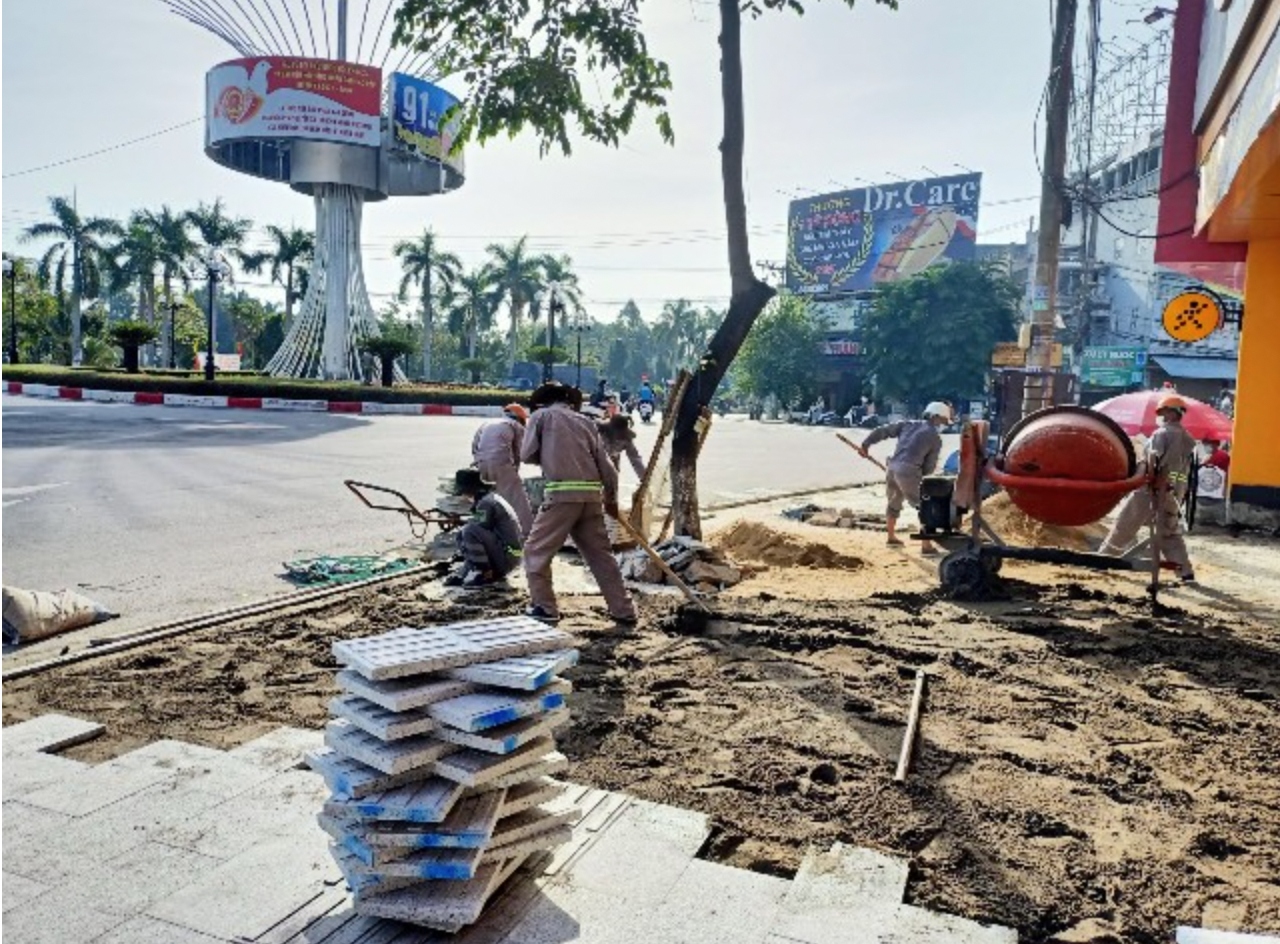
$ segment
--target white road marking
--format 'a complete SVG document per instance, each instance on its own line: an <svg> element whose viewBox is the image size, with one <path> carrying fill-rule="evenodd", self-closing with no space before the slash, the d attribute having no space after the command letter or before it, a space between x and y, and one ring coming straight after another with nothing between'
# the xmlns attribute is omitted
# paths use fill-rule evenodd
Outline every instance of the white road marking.
<svg viewBox="0 0 1280 944"><path fill-rule="evenodd" d="M3 507L27 501L31 495L47 490L65 486L68 482L59 482L27 486L9 487L3 487Z"/></svg>

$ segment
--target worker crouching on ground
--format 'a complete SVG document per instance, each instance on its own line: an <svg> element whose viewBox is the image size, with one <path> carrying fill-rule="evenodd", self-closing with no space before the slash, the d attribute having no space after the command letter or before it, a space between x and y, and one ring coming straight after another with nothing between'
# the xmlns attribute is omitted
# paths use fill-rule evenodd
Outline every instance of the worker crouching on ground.
<svg viewBox="0 0 1280 944"><path fill-rule="evenodd" d="M597 425L606 452L616 469L620 470L621 457L625 453L638 478L643 479L645 472L645 465L635 445L635 435L631 418L625 415L616 415Z"/></svg>
<svg viewBox="0 0 1280 944"><path fill-rule="evenodd" d="M463 469L456 472L454 491L457 496L469 499L472 504L471 518L460 530L458 539L464 560L462 569L445 579L446 585L474 589L490 586L503 580L519 563L522 553L522 535L516 514L505 499L491 491L493 483L486 481L480 472L474 469Z"/></svg>
<svg viewBox="0 0 1280 944"><path fill-rule="evenodd" d="M632 624L637 620L635 607L624 585L605 527L604 513L617 517L617 471L607 454L594 422L581 414L581 392L553 381L538 387L531 400L534 411L527 426L522 449L522 461L540 465L545 479L545 496L525 545L525 564L531 600L527 615L549 622L558 621L559 615L552 580L552 560L570 535L604 595L610 617L620 623Z"/></svg>
<svg viewBox="0 0 1280 944"><path fill-rule="evenodd" d="M1154 488L1142 487L1130 493L1121 504L1114 523L1098 553L1120 557L1138 542L1141 529L1151 525L1155 514L1160 514L1160 557L1176 565L1183 582L1195 581L1195 577L1181 529L1180 501L1186 496L1192 463L1195 459L1196 441L1180 423L1187 407L1185 401L1177 395L1167 395L1160 400L1156 412L1164 424L1151 436L1146 448L1146 470L1155 477Z"/></svg>
<svg viewBox="0 0 1280 944"><path fill-rule="evenodd" d="M858 451L865 458L869 457L868 449L880 441L896 438L899 442L887 466L886 484L887 494L886 522L887 526L887 545L894 547L904 546L897 536L896 527L905 500L914 508L920 508L922 477L932 474L937 465L942 443L939 428L951 423L951 407L940 401L933 401L926 406L922 420L906 421L886 425L877 429L864 439ZM921 542L921 554L934 556L938 550L929 540Z"/></svg>
<svg viewBox="0 0 1280 944"><path fill-rule="evenodd" d="M522 536L527 537L533 522L533 512L519 472L520 457L525 425L528 420L528 410L520 404L512 403L505 406L502 418L482 425L473 438L472 447L472 460L485 480L495 483L497 492L510 506L517 516Z"/></svg>

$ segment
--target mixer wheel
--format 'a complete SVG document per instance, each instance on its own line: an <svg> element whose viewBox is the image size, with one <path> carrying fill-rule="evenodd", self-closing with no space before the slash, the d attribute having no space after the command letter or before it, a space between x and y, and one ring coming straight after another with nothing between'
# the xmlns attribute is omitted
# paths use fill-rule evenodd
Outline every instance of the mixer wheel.
<svg viewBox="0 0 1280 944"><path fill-rule="evenodd" d="M989 571L985 568L982 558L972 550L962 549L947 554L939 564L939 574L943 590L949 596L956 598L966 598L980 596L986 584Z"/></svg>
<svg viewBox="0 0 1280 944"><path fill-rule="evenodd" d="M983 569L986 574L993 577L999 574L1001 570L1003 562L1003 558L992 553L988 553L980 552L980 558Z"/></svg>

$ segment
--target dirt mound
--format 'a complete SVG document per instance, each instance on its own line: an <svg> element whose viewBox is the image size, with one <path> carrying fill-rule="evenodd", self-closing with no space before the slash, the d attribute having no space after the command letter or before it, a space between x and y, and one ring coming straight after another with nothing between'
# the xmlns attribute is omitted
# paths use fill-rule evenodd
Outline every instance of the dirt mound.
<svg viewBox="0 0 1280 944"><path fill-rule="evenodd" d="M1107 532L1107 528L1099 523L1078 527L1050 525L1031 518L1014 505L1007 494L1001 493L982 503L982 513L989 526L1006 542L1011 544L1045 547L1057 547L1081 551L1092 551L1100 544Z"/></svg>
<svg viewBox="0 0 1280 944"><path fill-rule="evenodd" d="M734 559L756 561L775 566L851 570L862 567L865 562L855 557L838 553L824 544L808 541L773 529L761 523L740 521L715 538L714 545Z"/></svg>

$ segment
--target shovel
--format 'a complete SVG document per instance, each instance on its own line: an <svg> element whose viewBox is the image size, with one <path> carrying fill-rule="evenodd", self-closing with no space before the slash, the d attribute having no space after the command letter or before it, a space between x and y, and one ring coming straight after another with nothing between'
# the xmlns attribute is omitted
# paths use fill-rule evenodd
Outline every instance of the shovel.
<svg viewBox="0 0 1280 944"><path fill-rule="evenodd" d="M835 433L836 437L841 441L856 451L861 455L860 447L840 433ZM874 457L868 455L863 457L883 471L887 471L887 467Z"/></svg>

